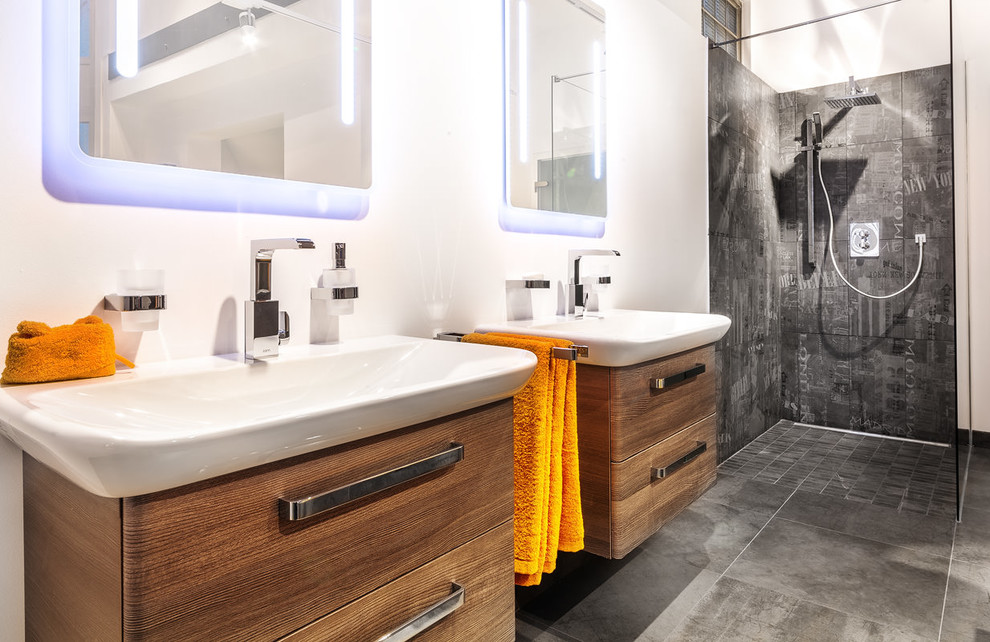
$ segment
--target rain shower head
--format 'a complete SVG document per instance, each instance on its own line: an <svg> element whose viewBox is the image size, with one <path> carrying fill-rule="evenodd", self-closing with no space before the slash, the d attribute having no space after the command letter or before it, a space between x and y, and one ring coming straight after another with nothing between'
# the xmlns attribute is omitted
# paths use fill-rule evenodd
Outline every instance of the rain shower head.
<svg viewBox="0 0 990 642"><path fill-rule="evenodd" d="M874 105L881 104L881 100L877 94L860 88L855 81L853 76L849 76L849 89L848 94L844 96L830 97L826 98L825 102L829 107L836 108L849 108L868 105Z"/></svg>
<svg viewBox="0 0 990 642"><path fill-rule="evenodd" d="M829 106L835 108L848 108L861 106L882 104L879 96L874 92L865 92L860 94L838 97L829 97L824 102Z"/></svg>

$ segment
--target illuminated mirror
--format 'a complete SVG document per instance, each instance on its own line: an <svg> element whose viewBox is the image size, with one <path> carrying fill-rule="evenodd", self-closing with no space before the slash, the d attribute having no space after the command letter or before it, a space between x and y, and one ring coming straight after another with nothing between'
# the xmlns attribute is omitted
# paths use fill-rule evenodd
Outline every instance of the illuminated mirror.
<svg viewBox="0 0 990 642"><path fill-rule="evenodd" d="M50 194L67 201L248 212L354 219L366 215L371 174L371 0L44 0L44 183Z"/></svg>
<svg viewBox="0 0 990 642"><path fill-rule="evenodd" d="M505 155L504 200L500 215L501 226L509 231L565 234L598 237L603 236L607 204L605 108L605 13L600 7L582 0L504 0Z"/></svg>

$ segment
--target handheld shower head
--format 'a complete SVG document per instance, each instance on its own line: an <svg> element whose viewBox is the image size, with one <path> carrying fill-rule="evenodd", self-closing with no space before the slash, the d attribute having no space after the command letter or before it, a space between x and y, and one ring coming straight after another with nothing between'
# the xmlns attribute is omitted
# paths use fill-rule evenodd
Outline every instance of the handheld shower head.
<svg viewBox="0 0 990 642"><path fill-rule="evenodd" d="M816 149L820 148L823 141L823 134L821 118L819 112L814 112L805 122L805 147L808 149Z"/></svg>
<svg viewBox="0 0 990 642"><path fill-rule="evenodd" d="M830 107L835 108L850 108L860 106L881 104L881 100L875 92L869 92L868 89L862 89L855 81L853 76L849 76L849 90L847 95L841 96L829 97L825 99L825 103Z"/></svg>

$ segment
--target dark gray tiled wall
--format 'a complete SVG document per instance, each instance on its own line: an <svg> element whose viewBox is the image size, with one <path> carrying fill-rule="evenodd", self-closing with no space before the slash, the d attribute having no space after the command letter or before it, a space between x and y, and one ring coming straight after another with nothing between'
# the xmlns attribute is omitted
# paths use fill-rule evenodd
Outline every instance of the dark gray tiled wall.
<svg viewBox="0 0 990 642"><path fill-rule="evenodd" d="M880 95L883 104L836 111L823 103L826 97L847 92L843 83L778 95L782 176L779 203L782 221L797 223L781 235L779 254L791 260L781 261L781 388L782 418L820 425L944 442L950 442L955 425L955 374L951 106L949 102L950 67L946 65L857 81ZM805 156L796 151L804 119L819 110L826 132L821 158L823 174L835 215L836 261L848 280L864 291L885 295L907 285L916 270L919 249L913 240L915 233L928 234L920 283L901 296L879 301L860 296L841 283L826 253L828 214L825 196L818 181L815 186L816 268L808 268L804 246L804 215L806 211ZM851 259L848 255L848 225L853 222L880 222L880 258Z"/></svg>
<svg viewBox="0 0 990 642"><path fill-rule="evenodd" d="M729 316L733 322L726 336L716 345L718 367L722 383L717 402L719 413L719 459L724 460L775 424L780 419L780 304L781 288L778 273L781 227L776 211L774 169L778 162L777 93L720 49L710 55L709 78L710 240L710 291L711 311Z"/></svg>
<svg viewBox="0 0 990 642"><path fill-rule="evenodd" d="M719 395L719 457L721 462L782 418L827 426L948 442L955 427L955 367L950 72L948 65L858 81L880 95L883 104L844 110L829 109L823 99L847 92L845 83L779 94L721 50L713 50L709 57L710 259L711 311L729 316L734 324L716 348L722 385ZM880 302L861 297L842 283L827 257L828 213L820 184L815 190L816 268L809 267L806 244L806 162L800 152L804 120L814 111L820 111L826 132L820 162L835 216L836 261L848 279L863 291L885 293L901 288L914 275L918 254L914 233L928 234L920 283L904 295ZM849 259L848 223L874 220L881 224L881 258Z"/></svg>

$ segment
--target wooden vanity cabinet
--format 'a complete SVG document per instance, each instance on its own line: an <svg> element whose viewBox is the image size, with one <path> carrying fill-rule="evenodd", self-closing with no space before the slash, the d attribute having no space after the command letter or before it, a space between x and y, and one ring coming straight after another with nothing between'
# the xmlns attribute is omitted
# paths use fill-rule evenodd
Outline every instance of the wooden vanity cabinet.
<svg viewBox="0 0 990 642"><path fill-rule="evenodd" d="M463 604L415 640L514 640L512 404L510 400L348 444L145 496L115 499L92 496L25 454L26 623L29 640L294 640L372 640L391 632L433 605L463 597ZM279 499L296 499L335 489L450 449L452 444L463 445L463 460L300 522L290 520L279 509Z"/></svg>
<svg viewBox="0 0 990 642"><path fill-rule="evenodd" d="M714 344L660 359L623 367L578 366L578 424L582 506L585 522L585 550L607 558L623 558L715 483L717 459L715 420L715 393Z"/></svg>

